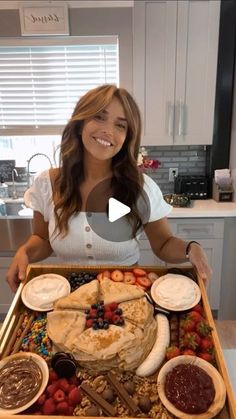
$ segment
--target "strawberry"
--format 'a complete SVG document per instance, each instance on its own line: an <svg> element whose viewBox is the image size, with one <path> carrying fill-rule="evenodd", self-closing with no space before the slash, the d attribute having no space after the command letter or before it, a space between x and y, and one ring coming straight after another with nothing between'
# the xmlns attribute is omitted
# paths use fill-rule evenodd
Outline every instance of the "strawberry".
<svg viewBox="0 0 236 419"><path fill-rule="evenodd" d="M147 275L146 271L140 268L135 268L134 267L133 272L135 275L136 276L145 276Z"/></svg>
<svg viewBox="0 0 236 419"><path fill-rule="evenodd" d="M198 323L197 322L196 329L197 333L202 337L205 337L209 335L212 330L212 327L208 325L208 323L204 320L203 320Z"/></svg>
<svg viewBox="0 0 236 419"><path fill-rule="evenodd" d="M75 406L80 403L82 399L82 395L80 389L77 387L73 389L69 392L68 397L69 402L73 405L71 406Z"/></svg>
<svg viewBox="0 0 236 419"><path fill-rule="evenodd" d="M67 393L69 388L69 384L70 385L67 379L65 378L61 378L58 380L58 384L59 390L60 388L63 392Z"/></svg>
<svg viewBox="0 0 236 419"><path fill-rule="evenodd" d="M198 355L199 357L209 362L213 362L214 360L214 359L213 355L207 352L200 352Z"/></svg>
<svg viewBox="0 0 236 419"><path fill-rule="evenodd" d="M136 278L136 282L140 285L145 288L149 288L152 284L151 280L146 276L139 276L137 277Z"/></svg>
<svg viewBox="0 0 236 419"><path fill-rule="evenodd" d="M58 380L59 378L57 374L54 370L50 370L49 373L49 383L51 383Z"/></svg>
<svg viewBox="0 0 236 419"><path fill-rule="evenodd" d="M61 401L63 402L59 402L56 407L56 412L60 414L67 415L69 414L69 406L67 402L65 401Z"/></svg>
<svg viewBox="0 0 236 419"><path fill-rule="evenodd" d="M185 333L188 332L194 331L195 327L195 324L193 320L187 315L183 317L180 321L180 327Z"/></svg>
<svg viewBox="0 0 236 419"><path fill-rule="evenodd" d="M117 269L118 270L113 270L111 274L111 279L116 282L122 282L124 280L124 276L122 272L123 271L121 271Z"/></svg>
<svg viewBox="0 0 236 419"><path fill-rule="evenodd" d="M195 311L199 312L204 318L204 310L202 305L200 304L202 303L199 303L193 307L192 310Z"/></svg>
<svg viewBox="0 0 236 419"><path fill-rule="evenodd" d="M56 403L59 403L65 400L65 394L63 390L59 389L54 393L53 398Z"/></svg>
<svg viewBox="0 0 236 419"><path fill-rule="evenodd" d="M176 346L169 346L166 350L166 360L169 360L175 357L180 355L180 349Z"/></svg>
<svg viewBox="0 0 236 419"><path fill-rule="evenodd" d="M48 396L49 394L49 397L53 396L56 391L57 391L58 387L58 383L56 382L55 382L51 384L47 387L46 392Z"/></svg>
<svg viewBox="0 0 236 419"><path fill-rule="evenodd" d="M86 320L86 328L91 328L93 324L93 319L90 319Z"/></svg>
<svg viewBox="0 0 236 419"><path fill-rule="evenodd" d="M196 324L201 321L203 320L203 318L201 314L197 311L196 311L193 310L189 312L188 315L191 320Z"/></svg>
<svg viewBox="0 0 236 419"><path fill-rule="evenodd" d="M56 411L56 405L53 399L51 398L50 398L46 400L42 408L42 411L44 415L53 415Z"/></svg>
<svg viewBox="0 0 236 419"><path fill-rule="evenodd" d="M184 348L188 348L194 350L196 350L199 346L201 340L199 336L196 332L192 331L194 332L190 332L186 333L182 339L181 346L183 345Z"/></svg>
<svg viewBox="0 0 236 419"><path fill-rule="evenodd" d="M187 355L196 356L196 355L195 351L194 351L190 349L185 349L182 353L183 355Z"/></svg>
<svg viewBox="0 0 236 419"><path fill-rule="evenodd" d="M39 398L37 401L38 406L40 406L44 405L44 404L46 400L46 395L44 392Z"/></svg>
<svg viewBox="0 0 236 419"><path fill-rule="evenodd" d="M211 336L207 336L207 337L201 339L201 341L199 346L202 352L207 352L213 348L213 342Z"/></svg>
<svg viewBox="0 0 236 419"><path fill-rule="evenodd" d="M136 280L135 275L131 272L124 272L124 283L130 284L131 285L135 284Z"/></svg>

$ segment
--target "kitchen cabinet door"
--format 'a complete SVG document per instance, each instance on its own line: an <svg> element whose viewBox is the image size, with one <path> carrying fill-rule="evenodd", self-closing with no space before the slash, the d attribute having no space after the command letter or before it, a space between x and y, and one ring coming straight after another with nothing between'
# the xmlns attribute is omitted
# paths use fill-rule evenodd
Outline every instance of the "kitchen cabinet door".
<svg viewBox="0 0 236 419"><path fill-rule="evenodd" d="M134 95L140 107L143 119L143 130L142 145L179 145L212 144L217 59L220 4L219 0L182 0L178 1L166 0L153 0L151 1L134 1L134 8L133 78L134 90Z"/></svg>
<svg viewBox="0 0 236 419"><path fill-rule="evenodd" d="M5 279L6 274L12 260L12 258L10 257L0 257L0 322L4 318L6 313L7 313L10 306L15 295L10 289L10 288L8 284Z"/></svg>

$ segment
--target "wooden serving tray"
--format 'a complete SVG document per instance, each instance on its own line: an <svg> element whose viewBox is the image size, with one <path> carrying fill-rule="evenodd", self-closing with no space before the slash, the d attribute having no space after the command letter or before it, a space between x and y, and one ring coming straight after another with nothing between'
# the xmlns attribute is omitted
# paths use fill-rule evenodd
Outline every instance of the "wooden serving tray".
<svg viewBox="0 0 236 419"><path fill-rule="evenodd" d="M236 401L229 378L223 354L210 307L204 284L201 278L198 276L197 281L201 291L203 305L208 323L212 328L212 336L216 352L216 360L218 369L223 378L226 388L227 397L226 398L226 403L222 411L215 417L219 419L236 419ZM131 270L131 266L122 266L106 265L100 266L58 265L35 265L29 265L27 269L26 282L39 275L47 273L53 273L66 276L72 272L86 271L91 272L101 272L108 269L108 270L119 269L123 271ZM21 300L21 292L24 284L20 284L0 331L0 357L1 357L10 339L18 320L18 315L20 311L24 306ZM16 418L25 419L42 419L42 417L49 419L62 419L71 418L84 419L80 416L57 416L27 415L23 414L15 415L4 415L4 419L12 419ZM155 272L160 276L165 275L168 269L166 267L148 266L136 266L149 271ZM183 272L192 272L194 275L194 270L192 266L179 267L175 266ZM87 417L87 419L100 419L93 417ZM116 418L106 417L109 419L114 419Z"/></svg>

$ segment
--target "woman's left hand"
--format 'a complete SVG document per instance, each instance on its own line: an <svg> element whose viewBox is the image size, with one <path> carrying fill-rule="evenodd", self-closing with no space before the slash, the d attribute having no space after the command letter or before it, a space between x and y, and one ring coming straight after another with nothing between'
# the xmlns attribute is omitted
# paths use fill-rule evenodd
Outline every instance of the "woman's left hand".
<svg viewBox="0 0 236 419"><path fill-rule="evenodd" d="M202 247L198 244L196 243L192 243L188 254L189 260L191 263L196 269L198 274L203 280L206 286L207 286L212 276L212 270L210 266L209 265L207 257L205 252Z"/></svg>

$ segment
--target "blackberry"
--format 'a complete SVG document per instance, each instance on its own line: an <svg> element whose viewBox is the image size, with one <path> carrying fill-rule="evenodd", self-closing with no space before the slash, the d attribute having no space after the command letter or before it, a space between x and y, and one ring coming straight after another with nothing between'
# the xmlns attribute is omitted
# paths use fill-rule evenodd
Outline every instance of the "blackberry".
<svg viewBox="0 0 236 419"><path fill-rule="evenodd" d="M115 311L115 314L120 315L123 313L122 309L121 308L117 308Z"/></svg>

